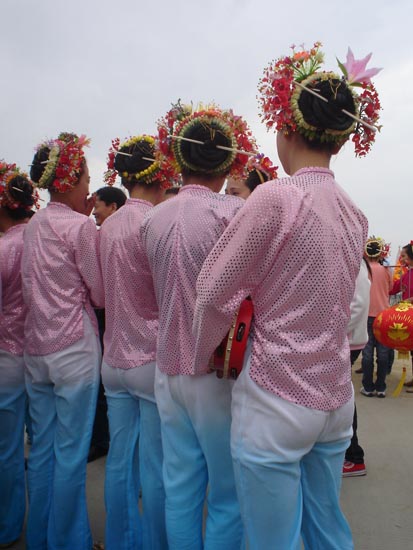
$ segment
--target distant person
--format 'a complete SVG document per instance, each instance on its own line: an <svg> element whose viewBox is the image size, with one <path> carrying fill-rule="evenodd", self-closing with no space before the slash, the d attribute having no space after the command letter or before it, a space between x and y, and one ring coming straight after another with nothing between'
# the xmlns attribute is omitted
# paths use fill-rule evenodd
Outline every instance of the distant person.
<svg viewBox="0 0 413 550"><path fill-rule="evenodd" d="M104 298L98 247L98 234L95 223L89 218L94 200L89 196L89 173L84 151L89 142L85 136L63 133L57 139L49 140L38 147L31 168L30 177L39 188L49 190L51 201L32 218L26 227L22 260L23 293L27 311L25 326L25 343L26 383L33 429L33 441L28 461L28 484L29 506L26 534L28 550L55 548L70 550L90 549L92 545L86 502L86 465L96 407L101 359L97 321L92 307L103 307Z"/></svg>
<svg viewBox="0 0 413 550"><path fill-rule="evenodd" d="M107 415L107 403L102 383L100 382L94 423L90 448L87 462L91 462L99 458L107 455L109 447L109 431ZM95 203L93 213L96 221L96 225L100 227L106 219L124 205L127 198L125 194L121 189L110 186L106 186L97 190L95 194ZM103 349L103 337L105 329L105 309L95 309L98 322L100 341Z"/></svg>
<svg viewBox="0 0 413 550"><path fill-rule="evenodd" d="M28 177L13 165L0 161L0 231L4 234L0 239L0 418L0 548L11 546L22 534L26 505L24 443L23 437L26 407L26 398L24 374L25 364L23 355L24 349L24 326L26 314L26 307L23 300L21 273L21 261L23 249L23 236L25 227L33 212L32 208L37 202L37 196Z"/></svg>
<svg viewBox="0 0 413 550"><path fill-rule="evenodd" d="M232 220L206 259L197 280L197 299L194 316L195 364L203 364L223 338L243 300L249 295L255 307L249 347L243 369L232 390L231 449L243 523L250 548L260 550L301 548L301 538L305 548L351 550L353 546L351 531L340 506L340 490L345 451L350 441L354 411L354 394L351 381L349 344L347 336L350 309L367 235L367 219L337 183L330 167L331 159L358 128L369 141L374 134L364 134L362 120L357 124L346 112L358 117L360 107L351 81L344 76L321 70L323 55L317 42L310 51L298 51L272 62L265 71L260 87L263 118L269 128L277 129L277 150L283 169L290 176L259 185ZM358 154L361 135L353 137Z"/></svg>
<svg viewBox="0 0 413 550"><path fill-rule="evenodd" d="M225 193L233 196L237 196L246 200L257 187L257 186L270 180L276 179L277 175L276 168L272 164L269 158L259 154L256 158L252 156L246 167L245 178L244 174L240 177L228 177Z"/></svg>
<svg viewBox="0 0 413 550"><path fill-rule="evenodd" d="M404 246L401 251L400 258L401 263L406 270L400 278L396 279L390 291L390 295L394 295L402 292L402 300L413 301L413 240L412 242Z"/></svg>
<svg viewBox="0 0 413 550"><path fill-rule="evenodd" d="M96 225L100 227L107 217L108 217L115 212L126 203L127 197L121 189L110 186L106 186L99 189L95 192L95 205L92 213L96 221Z"/></svg>
<svg viewBox="0 0 413 550"><path fill-rule="evenodd" d="M404 269L404 271L399 278L394 281L390 294L393 296L401 292L402 294L402 300L413 302L413 241L412 241L401 249L400 262ZM413 393L413 378L404 384L408 388L407 393ZM413 372L413 352L411 352L412 358L412 374Z"/></svg>
<svg viewBox="0 0 413 550"><path fill-rule="evenodd" d="M381 311L389 307L389 294L391 287L391 275L388 269L381 265L380 261L385 250L385 244L382 239L372 236L367 241L365 247L365 255L371 269L370 303L368 317L368 332L369 338L367 343L362 352L362 368L363 376L362 381L361 394L368 397L376 396L383 399L386 395L386 378L389 366L389 348L380 343L373 334L373 324L376 317ZM375 350L377 355L377 370L376 381L373 380L374 368L374 356Z"/></svg>
<svg viewBox="0 0 413 550"><path fill-rule="evenodd" d="M182 175L183 186L176 198L161 204L148 213L141 227L142 241L152 275L159 311L159 334L157 348L155 383L155 393L160 414L164 457L164 478L166 497L166 518L169 550L195 549L237 550L241 548L243 530L235 487L230 449L231 394L232 384L229 380L220 380L208 368L209 359L194 364L194 339L192 333L193 316L196 297L196 280L207 255L244 202L238 198L220 194L226 178L245 158L237 155L234 127L241 119L230 112L213 108L187 113L178 109L170 111L164 119L168 122L174 118L171 134L191 140L177 139L167 143ZM250 144L246 132L240 132L245 142L238 150ZM205 502L207 506L206 527L203 531Z"/></svg>
<svg viewBox="0 0 413 550"><path fill-rule="evenodd" d="M103 223L100 233L101 262L105 293L106 328L104 338L104 353L102 365L102 378L107 399L110 434L110 446L106 464L105 491L106 520L105 537L105 550L125 550L141 548L156 550L167 549L165 518L165 496L162 473L163 455L159 414L154 393L155 366L159 311L153 288L151 275L141 241L139 229L143 220L163 198L165 186L174 184L164 169L169 163L151 160L155 155L155 139L150 136L140 134L118 145L110 170L119 175L130 196L124 206ZM142 487L142 518L138 507L140 487Z"/></svg>
<svg viewBox="0 0 413 550"><path fill-rule="evenodd" d="M370 297L370 282L371 270L367 260L363 259L356 282L355 292L350 307L350 321L348 327L348 336L350 347L350 353L351 367L354 364L362 351L368 340L368 333L367 326ZM366 475L366 470L364 458L364 451L359 443L357 431L358 423L356 404L355 403L353 422L353 433L350 444L345 453L345 459L343 467L343 477L361 476Z"/></svg>

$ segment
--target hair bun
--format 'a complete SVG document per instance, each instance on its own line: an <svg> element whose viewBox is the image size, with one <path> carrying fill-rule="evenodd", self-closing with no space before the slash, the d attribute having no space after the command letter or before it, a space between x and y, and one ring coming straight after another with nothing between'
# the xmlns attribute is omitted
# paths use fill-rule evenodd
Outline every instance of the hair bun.
<svg viewBox="0 0 413 550"><path fill-rule="evenodd" d="M328 103L310 93L306 89L300 91L297 103L305 122L317 130L323 131L330 130L338 132L352 131L355 122L341 110L345 109L354 115L356 111L354 98L351 91L344 81L336 77L330 75L327 79L323 77L313 80L312 78L311 83L302 82L310 88L314 87L320 95L326 98Z"/></svg>
<svg viewBox="0 0 413 550"><path fill-rule="evenodd" d="M189 140L200 141L202 144L189 141L182 139L175 139L173 143L173 152L177 162L183 171L199 172L205 174L216 175L225 174L230 168L236 156L233 133L229 125L217 117L204 115L189 119L182 127L176 136ZM221 149L216 146L223 146L232 150Z"/></svg>
<svg viewBox="0 0 413 550"><path fill-rule="evenodd" d="M378 258L383 259L389 255L390 249L390 244L385 242L381 237L376 237L373 235L368 238L365 247L365 252L368 257L373 258Z"/></svg>
<svg viewBox="0 0 413 550"><path fill-rule="evenodd" d="M33 186L29 179L25 175L16 173L16 175L9 180L7 186L7 190L11 198L23 208L28 209L34 205L35 201L33 193Z"/></svg>
<svg viewBox="0 0 413 550"><path fill-rule="evenodd" d="M136 136L138 137L132 138L120 146L118 153L115 157L114 166L117 171L120 175L127 174L125 177L136 176L150 167L154 161L147 159L153 159L155 154L154 140L148 136Z"/></svg>
<svg viewBox="0 0 413 550"><path fill-rule="evenodd" d="M21 171L15 164L8 164L0 161L0 206L7 211L8 215L13 219L18 220L31 217L34 212L31 210L34 204L38 209L38 195L27 175Z"/></svg>
<svg viewBox="0 0 413 550"><path fill-rule="evenodd" d="M37 150L35 154L32 163L30 171L30 176L31 180L35 183L39 182L46 168L49 157L50 152L50 148L46 146L43 146Z"/></svg>
<svg viewBox="0 0 413 550"><path fill-rule="evenodd" d="M62 132L57 139L48 140L40 144L37 148L33 160L30 173L33 181L39 188L46 189L53 193L65 193L71 191L77 184L81 176L85 169L86 163L84 152L84 147L89 146L90 140L83 134L79 136L75 134L67 132Z"/></svg>

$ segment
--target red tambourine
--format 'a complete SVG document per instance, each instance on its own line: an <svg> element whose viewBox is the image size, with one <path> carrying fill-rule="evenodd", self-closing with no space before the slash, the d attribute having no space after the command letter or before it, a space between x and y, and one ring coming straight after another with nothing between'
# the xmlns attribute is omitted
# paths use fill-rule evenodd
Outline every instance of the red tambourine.
<svg viewBox="0 0 413 550"><path fill-rule="evenodd" d="M210 360L209 366L211 370L215 370L218 378L236 379L240 373L242 369L254 310L251 299L248 297L242 302L229 331L221 343L216 349Z"/></svg>

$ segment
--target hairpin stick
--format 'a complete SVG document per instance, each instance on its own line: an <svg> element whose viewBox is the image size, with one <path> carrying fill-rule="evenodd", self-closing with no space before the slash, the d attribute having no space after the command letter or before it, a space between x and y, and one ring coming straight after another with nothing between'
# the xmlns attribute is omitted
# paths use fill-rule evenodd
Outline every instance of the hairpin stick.
<svg viewBox="0 0 413 550"><path fill-rule="evenodd" d="M21 193L25 193L24 192L23 190L13 186L14 187L10 188ZM44 199L40 198L42 197L37 196L37 200L44 202Z"/></svg>
<svg viewBox="0 0 413 550"><path fill-rule="evenodd" d="M216 145L215 147L222 150L231 151L235 152L238 154L243 154L249 156L256 156L258 152L249 152L221 145ZM186 141L202 145L206 145L204 144L206 143L199 140L195 140L193 139L180 136L171 135L170 137L173 139L177 139Z"/></svg>
<svg viewBox="0 0 413 550"><path fill-rule="evenodd" d="M381 127L381 126L372 125L362 120L358 117L356 116L344 109L341 109L341 111L354 120L362 124L367 127L373 131L380 131Z"/></svg>
<svg viewBox="0 0 413 550"><path fill-rule="evenodd" d="M50 160L44 160L46 161L42 161L38 164L46 164L52 161ZM28 167L31 167L36 165L33 163L31 164L29 164Z"/></svg>
<svg viewBox="0 0 413 550"><path fill-rule="evenodd" d="M255 156L259 153L256 151L248 152L243 150L235 149L237 148L232 148L220 145L216 145L216 148L223 150L232 151L236 152L238 154L242 154L248 156Z"/></svg>
<svg viewBox="0 0 413 550"><path fill-rule="evenodd" d="M365 126L373 131L380 131L381 127L382 126L378 126L370 124L355 115L344 109L341 109L342 112L354 120ZM299 82L295 81L294 83L298 86L304 90L317 97L323 101L328 103L328 99L327 99L313 89L308 88Z"/></svg>
<svg viewBox="0 0 413 550"><path fill-rule="evenodd" d="M120 151L116 151L116 154L119 154L125 156L131 157L133 156L132 154ZM147 161L154 162L156 161L156 159L148 157L142 157L142 159Z"/></svg>
<svg viewBox="0 0 413 550"><path fill-rule="evenodd" d="M190 138L186 138L182 136L171 135L170 137L173 139L183 140L189 142L197 144L204 145L205 143L199 140L192 139Z"/></svg>
<svg viewBox="0 0 413 550"><path fill-rule="evenodd" d="M313 89L311 89L305 86L299 82L298 81L294 81L294 84L298 86L302 89L317 97L323 101L328 103L328 99L327 99Z"/></svg>

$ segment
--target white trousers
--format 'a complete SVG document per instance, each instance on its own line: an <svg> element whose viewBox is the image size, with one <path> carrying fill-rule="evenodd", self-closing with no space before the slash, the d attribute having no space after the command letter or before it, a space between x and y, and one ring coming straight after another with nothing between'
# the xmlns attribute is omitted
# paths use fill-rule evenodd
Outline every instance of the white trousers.
<svg viewBox="0 0 413 550"><path fill-rule="evenodd" d="M340 509L339 500L344 454L351 438L354 407L353 399L337 410L325 412L307 408L287 401L262 388L250 378L249 360L233 388L231 445L237 488L246 535L251 550L277 549L299 550L301 535L306 548L313 550L337 549L346 550L353 548L351 533L346 520Z"/></svg>

